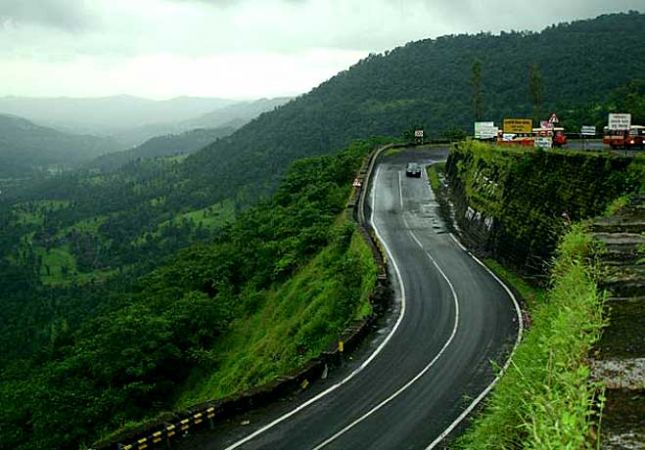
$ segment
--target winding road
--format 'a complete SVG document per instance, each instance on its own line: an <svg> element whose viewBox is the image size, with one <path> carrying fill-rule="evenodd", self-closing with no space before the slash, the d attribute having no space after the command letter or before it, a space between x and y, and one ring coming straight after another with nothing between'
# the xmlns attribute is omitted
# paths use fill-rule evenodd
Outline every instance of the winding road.
<svg viewBox="0 0 645 450"><path fill-rule="evenodd" d="M376 168L369 199L371 223L387 251L391 276L395 283L396 298L390 321L377 335L363 355L306 395L264 412L245 427L237 423L220 433L214 432L207 441L193 442L191 448L218 449L298 449L418 449L445 448L447 434L462 431L464 417L484 395L495 378L491 361L503 366L519 334L518 307L505 288L481 265L466 252L447 230L439 215L438 208L425 174L420 179L405 177L405 163L413 160L425 165L433 162L433 151L406 150L396 155L383 159Z"/></svg>

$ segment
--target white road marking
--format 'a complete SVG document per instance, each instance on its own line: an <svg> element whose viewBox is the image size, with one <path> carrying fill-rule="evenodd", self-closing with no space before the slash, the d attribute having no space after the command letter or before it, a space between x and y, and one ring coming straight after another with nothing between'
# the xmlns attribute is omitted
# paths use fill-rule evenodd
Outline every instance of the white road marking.
<svg viewBox="0 0 645 450"><path fill-rule="evenodd" d="M387 398L360 417L314 448L313 450L319 450L331 443L389 403L409 388L430 370L443 355L454 339L458 329L459 319L460 315L459 310L459 300L454 287L451 281L429 252L425 249L420 241L412 231L405 217L405 213L401 210L401 214L408 233L429 259L436 268L447 283L451 291L455 307L455 319L451 334L441 349L433 359L415 376L404 385ZM401 194L401 172L398 172L399 191ZM382 243L384 241L378 236Z"/></svg>
<svg viewBox="0 0 645 450"><path fill-rule="evenodd" d="M512 351L501 371L495 378L490 385L486 387L456 419L430 444L426 448L426 450L432 450L456 428L490 392L507 370L510 365L513 356L521 340L523 333L523 326L521 309L515 296L505 283L481 261L474 255L450 232L451 239L465 252L481 266L501 285L511 299L514 305L518 320L518 332L514 346Z"/></svg>
<svg viewBox="0 0 645 450"><path fill-rule="evenodd" d="M369 357L360 366L344 379L335 384L292 410L249 435L227 447L225 450L233 450L243 445L248 442L284 421L331 393L348 382L361 372L370 364L389 342L398 329L405 315L406 303L405 289L399 269L395 261L389 248L383 239L374 220L376 182L373 183L372 190L372 204L370 221L373 225L376 235L385 249L389 260L395 272L401 291L401 310L398 318L393 328L385 339ZM379 166L376 173L375 180L378 179L380 168Z"/></svg>

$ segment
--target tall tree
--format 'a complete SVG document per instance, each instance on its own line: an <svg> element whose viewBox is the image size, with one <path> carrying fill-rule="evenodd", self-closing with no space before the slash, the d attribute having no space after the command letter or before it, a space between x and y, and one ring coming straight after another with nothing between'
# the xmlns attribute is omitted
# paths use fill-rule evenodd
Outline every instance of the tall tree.
<svg viewBox="0 0 645 450"><path fill-rule="evenodd" d="M531 64L529 67L529 94L533 109L533 113L534 119L539 120L542 116L542 108L544 100L544 84L541 72L537 64Z"/></svg>
<svg viewBox="0 0 645 450"><path fill-rule="evenodd" d="M480 59L475 59L472 65L472 72L471 83L473 87L473 108L475 121L482 121L484 113L483 112L484 104L483 106L482 85L481 81L482 67Z"/></svg>

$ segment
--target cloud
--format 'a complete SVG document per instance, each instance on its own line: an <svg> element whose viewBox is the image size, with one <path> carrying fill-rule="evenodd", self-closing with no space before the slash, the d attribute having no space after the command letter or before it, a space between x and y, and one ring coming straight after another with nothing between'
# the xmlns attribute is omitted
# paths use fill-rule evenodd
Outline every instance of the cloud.
<svg viewBox="0 0 645 450"><path fill-rule="evenodd" d="M631 9L645 11L643 0L544 0L537 2L509 0L312 0L0 0L0 95L20 94L58 95L57 88L72 96L74 89L83 95L105 95L116 92L155 96L174 95L186 92L197 94L194 89L225 96L227 90L236 96L264 91L263 96L292 94L294 89L305 91L371 52L380 52L416 40L451 34L509 30L540 30L553 23L594 17L600 14ZM283 83L285 73L294 74ZM9 66L15 73L6 75Z"/></svg>
<svg viewBox="0 0 645 450"><path fill-rule="evenodd" d="M26 25L35 25L54 28L69 31L78 31L87 28L90 24L90 16L84 2L80 2L73 0L2 0L0 3L0 24L7 23L17 26Z"/></svg>

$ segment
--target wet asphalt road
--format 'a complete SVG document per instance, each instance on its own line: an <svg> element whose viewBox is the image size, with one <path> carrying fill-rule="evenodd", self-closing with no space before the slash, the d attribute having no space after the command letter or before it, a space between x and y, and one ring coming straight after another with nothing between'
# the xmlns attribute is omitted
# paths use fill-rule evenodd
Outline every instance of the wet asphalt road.
<svg viewBox="0 0 645 450"><path fill-rule="evenodd" d="M396 299L388 320L378 334L343 370L324 382L320 382L308 393L249 415L250 422L231 422L228 426L184 443L180 448L231 449L425 449L436 440L493 380L492 361L503 365L517 337L518 322L515 306L504 289L453 240L439 215L438 206L430 189L424 172L422 178L410 178L405 176L405 163L414 160L426 165L445 156L445 149L406 151L382 160L377 168L369 198L371 222L389 252L391 278L395 281ZM443 441L433 448L442 448L447 444Z"/></svg>

